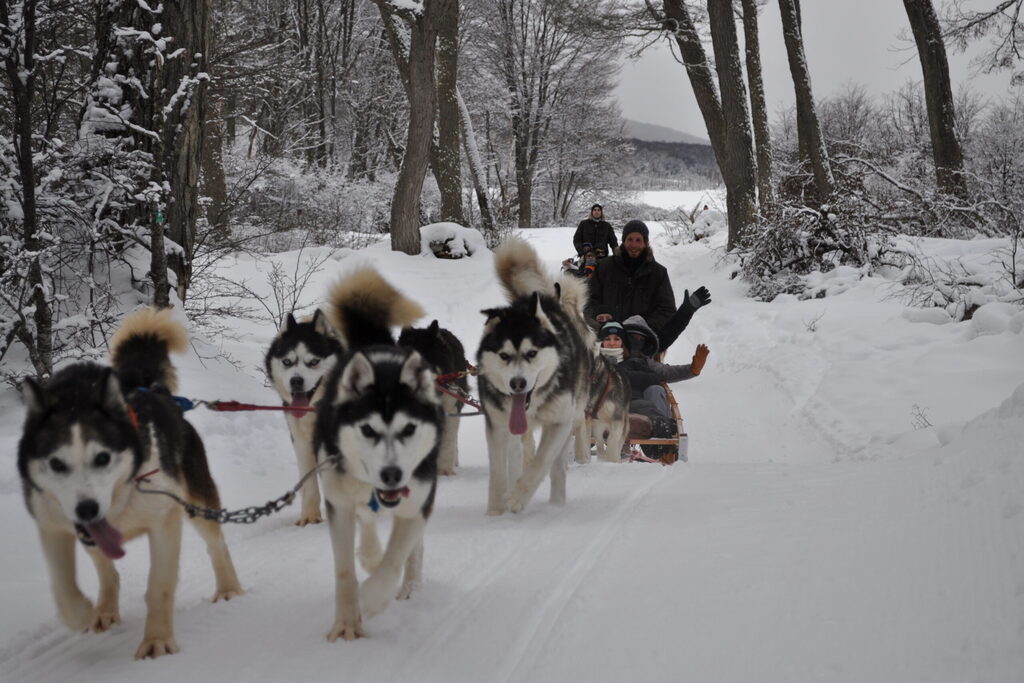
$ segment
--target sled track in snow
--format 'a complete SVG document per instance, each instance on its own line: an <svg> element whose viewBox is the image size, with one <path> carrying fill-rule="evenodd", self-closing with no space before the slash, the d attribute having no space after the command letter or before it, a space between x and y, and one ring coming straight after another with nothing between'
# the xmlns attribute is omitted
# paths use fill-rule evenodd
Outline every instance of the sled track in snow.
<svg viewBox="0 0 1024 683"><path fill-rule="evenodd" d="M516 641L509 644L509 655L497 664L489 680L503 682L537 680L530 674L537 658L530 656L545 644L559 618L584 582L584 578L594 570L596 559L633 519L632 515L653 488L665 479L669 468L662 467L658 477L652 477L649 483L637 488L624 500L615 506L609 517L612 521L601 527L601 531L591 539L577 556L567 571L562 572L550 595L519 631L520 635Z"/></svg>

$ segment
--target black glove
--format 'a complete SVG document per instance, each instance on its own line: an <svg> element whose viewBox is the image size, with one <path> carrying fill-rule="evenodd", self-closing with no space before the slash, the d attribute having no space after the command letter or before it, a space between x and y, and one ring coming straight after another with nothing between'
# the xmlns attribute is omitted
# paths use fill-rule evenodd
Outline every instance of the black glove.
<svg viewBox="0 0 1024 683"><path fill-rule="evenodd" d="M710 293L705 286L701 286L691 295L688 289L684 291L683 302L679 310L686 310L693 312L705 305L711 303L711 298Z"/></svg>

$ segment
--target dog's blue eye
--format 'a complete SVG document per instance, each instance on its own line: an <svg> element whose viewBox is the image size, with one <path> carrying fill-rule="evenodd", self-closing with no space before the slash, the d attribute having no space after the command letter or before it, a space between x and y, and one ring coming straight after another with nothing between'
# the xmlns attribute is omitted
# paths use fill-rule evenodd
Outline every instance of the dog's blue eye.
<svg viewBox="0 0 1024 683"><path fill-rule="evenodd" d="M283 358L282 363L285 367L292 367L295 363L295 361L288 359L284 359Z"/></svg>
<svg viewBox="0 0 1024 683"><path fill-rule="evenodd" d="M378 436L377 432L368 425L366 424L361 426L361 431L364 436L368 438L377 438Z"/></svg>
<svg viewBox="0 0 1024 683"><path fill-rule="evenodd" d="M528 359L532 359L536 357L538 353L537 350L531 350L524 355Z"/></svg>
<svg viewBox="0 0 1024 683"><path fill-rule="evenodd" d="M108 465L111 460L111 456L109 452L102 451L95 456L93 463L94 467L104 467Z"/></svg>
<svg viewBox="0 0 1024 683"><path fill-rule="evenodd" d="M307 361L306 365L311 368L315 367L319 364L321 359L317 358Z"/></svg>
<svg viewBox="0 0 1024 683"><path fill-rule="evenodd" d="M415 433L416 429L416 425L413 423L408 423L399 434L399 438L406 438L411 437Z"/></svg>
<svg viewBox="0 0 1024 683"><path fill-rule="evenodd" d="M511 356L508 354L504 352L500 352L498 355L501 360L506 362L510 360Z"/></svg>
<svg viewBox="0 0 1024 683"><path fill-rule="evenodd" d="M61 460L57 458L51 458L49 461L49 465L52 470L57 473L64 473L69 470L68 466Z"/></svg>

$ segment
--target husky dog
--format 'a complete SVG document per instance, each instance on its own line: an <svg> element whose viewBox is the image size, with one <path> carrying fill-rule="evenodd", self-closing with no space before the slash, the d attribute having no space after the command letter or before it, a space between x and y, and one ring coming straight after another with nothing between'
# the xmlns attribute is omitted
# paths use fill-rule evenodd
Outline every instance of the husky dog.
<svg viewBox="0 0 1024 683"><path fill-rule="evenodd" d="M155 487L172 492L198 506L220 508L219 494L210 474L201 440L168 392L176 390L176 378L167 354L186 350L186 330L172 318L169 310L142 309L126 318L111 341L112 368L88 362L77 363L58 371L44 387L27 378L23 387L28 412L19 446L18 465L28 509L36 521L59 616L70 629L102 632L120 621L118 595L120 580L113 561L124 555L123 542L148 533L151 563L146 594L147 614L143 638L135 654L137 659L178 652L173 630L174 597L178 576L183 509L168 497L138 493L132 481L144 473ZM213 602L232 598L242 591L220 527L212 521L195 518L190 520L206 544L217 582ZM81 592L75 577L75 536L93 559L100 580L96 606Z"/></svg>
<svg viewBox="0 0 1024 683"><path fill-rule="evenodd" d="M630 389L627 379L619 370L614 362L600 354L595 360L591 379L587 409L590 439L594 441L599 459L611 462L619 462L621 449L628 434Z"/></svg>
<svg viewBox="0 0 1024 683"><path fill-rule="evenodd" d="M336 592L336 621L327 635L328 641L363 637L362 617L381 612L393 598L406 599L421 582L424 526L433 509L437 479L439 448L444 420L435 372L420 353L395 345L390 327L408 325L424 314L418 305L402 296L373 269L361 269L337 283L330 291L328 317L348 350L328 376L323 399L319 402L314 438L326 508L335 562ZM355 574L355 522L386 510L394 516L392 531L382 558L362 548L359 555L371 575L359 586Z"/></svg>
<svg viewBox="0 0 1024 683"><path fill-rule="evenodd" d="M440 328L436 319L426 328L404 328L399 336L398 345L408 349L417 350L441 375L464 371L469 367L463 345L453 333L444 328ZM442 397L442 406L446 417L440 446L439 465L439 475L454 475L458 464L458 433L463 402L445 393ZM454 383L467 395L469 390L468 381L464 375Z"/></svg>
<svg viewBox="0 0 1024 683"><path fill-rule="evenodd" d="M583 338L582 317L576 309L585 303L585 291L573 289L573 283L585 288L585 283L567 275L556 285L545 272L533 248L518 239L504 243L494 254L497 275L506 292L510 306L482 311L487 317L478 353L478 386L485 415L490 467L490 480L487 513L493 515L524 510L547 472L551 477L550 502L564 504L568 441L575 427L581 426L588 390L591 356ZM520 439L537 426L542 430L537 452L524 467Z"/></svg>
<svg viewBox="0 0 1024 683"><path fill-rule="evenodd" d="M324 379L334 365L341 348L323 312L318 309L310 319L299 323L290 313L268 350L265 359L266 371L286 407L307 408L322 397L325 386ZM314 412L304 410L286 411L286 418L297 459L300 478L316 466L316 458L313 448L313 432L316 419ZM320 495L316 477L309 477L301 489L301 514L295 524L300 527L321 522Z"/></svg>

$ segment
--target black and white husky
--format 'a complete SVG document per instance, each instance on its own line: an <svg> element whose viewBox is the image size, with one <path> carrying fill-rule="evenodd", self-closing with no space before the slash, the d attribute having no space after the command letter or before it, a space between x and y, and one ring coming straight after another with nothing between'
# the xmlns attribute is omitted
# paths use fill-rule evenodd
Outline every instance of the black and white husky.
<svg viewBox="0 0 1024 683"><path fill-rule="evenodd" d="M210 473L201 440L169 393L176 389L176 377L167 354L186 350L186 330L172 318L169 310L142 309L126 318L111 341L112 368L89 362L77 363L58 371L44 387L27 378L23 389L28 412L19 446L18 465L28 509L36 521L59 616L71 630L106 631L119 620L119 577L113 561L124 555L123 542L147 533L150 553L150 570L146 594L147 614L143 638L135 658L155 657L179 651L173 631L174 598L178 575L183 509L168 497L137 492L133 479L147 473L151 486L172 492L198 506L220 508L218 491ZM211 521L195 518L190 520L206 544L216 578L215 602L242 593L220 526ZM76 536L95 563L99 579L99 595L95 605L80 591L75 573Z"/></svg>
<svg viewBox="0 0 1024 683"><path fill-rule="evenodd" d="M314 411L302 410L321 400L325 387L324 379L334 366L341 347L322 311L318 309L310 319L299 322L289 313L285 322L272 342L265 356L265 371L285 405L296 409L285 414L297 460L300 478L316 466L316 458L313 448L313 432L316 419ZM321 523L320 494L316 478L310 476L301 487L301 517L294 523L299 526Z"/></svg>
<svg viewBox="0 0 1024 683"><path fill-rule="evenodd" d="M465 371L469 367L463 345L451 331L440 327L438 321L434 320L427 328L404 328L399 337L398 346L418 351L441 375ZM439 465L439 475L454 475L458 464L458 431L461 420L462 402L447 394L442 395L442 405L446 418L440 446ZM467 396L469 391L468 381L464 375L453 383Z"/></svg>
<svg viewBox="0 0 1024 683"><path fill-rule="evenodd" d="M550 502L564 504L568 445L574 430L583 433L583 415L588 393L591 352L584 340L582 309L586 302L586 284L574 277L565 275L557 286L546 273L532 247L517 239L504 243L495 253L496 272L510 302L508 306L483 311L487 318L478 353L478 386L485 415L490 467L488 514L499 515L508 510L519 513L529 502L547 473L551 478ZM535 428L542 430L536 454L523 466L521 436L531 437Z"/></svg>
<svg viewBox="0 0 1024 683"><path fill-rule="evenodd" d="M347 351L327 378L324 396L318 405L314 441L318 462L335 560L336 596L336 619L326 638L351 640L363 636L362 618L382 611L394 598L405 599L422 582L423 530L433 508L437 481L439 445L444 422L435 371L420 353L395 345L390 328L408 325L424 314L418 305L402 296L373 269L364 269L344 278L330 290L328 316ZM373 547L360 549L360 556L371 575L359 586L355 566L356 519L373 518L380 512L389 512L394 518L391 534L382 556L373 557Z"/></svg>

